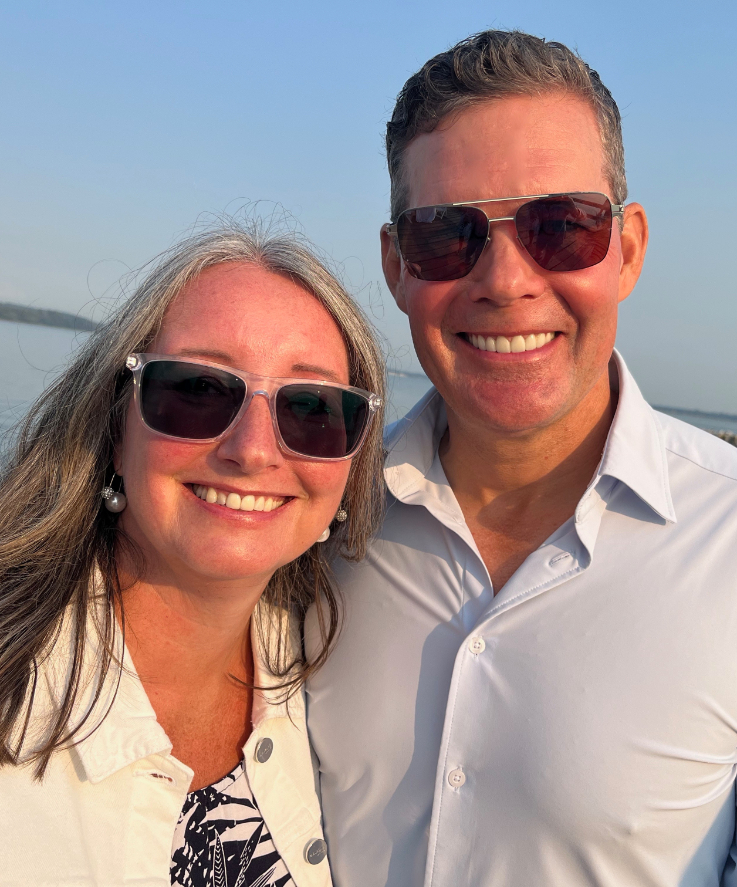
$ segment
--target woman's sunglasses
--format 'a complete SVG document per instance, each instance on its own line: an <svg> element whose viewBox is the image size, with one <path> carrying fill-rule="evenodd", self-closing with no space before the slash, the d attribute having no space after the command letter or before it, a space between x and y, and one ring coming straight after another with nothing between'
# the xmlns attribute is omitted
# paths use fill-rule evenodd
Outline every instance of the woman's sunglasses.
<svg viewBox="0 0 737 887"><path fill-rule="evenodd" d="M277 442L286 452L313 460L341 460L353 457L364 441L374 415L382 403L380 397L361 389L325 381L265 377L206 362L161 355L137 353L127 357L126 366L133 374L135 399L143 422L150 430L168 437L195 442L214 441L224 436L239 420L255 395L267 397Z"/></svg>
<svg viewBox="0 0 737 887"><path fill-rule="evenodd" d="M459 279L470 273L490 239L491 223L513 220L519 242L538 265L546 271L573 271L591 267L601 262L608 252L613 216L624 217L624 205L613 204L605 194L596 192L567 193L505 198L411 208L401 213L394 224L385 226L389 235L393 237L410 274L421 280L440 281ZM489 218L476 204L525 200L510 217Z"/></svg>

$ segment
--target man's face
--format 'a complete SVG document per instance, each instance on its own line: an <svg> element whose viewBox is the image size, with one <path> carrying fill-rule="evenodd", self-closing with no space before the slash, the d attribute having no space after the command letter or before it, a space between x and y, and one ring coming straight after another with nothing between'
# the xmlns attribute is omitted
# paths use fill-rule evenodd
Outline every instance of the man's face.
<svg viewBox="0 0 737 887"><path fill-rule="evenodd" d="M491 240L472 271L462 279L438 282L420 281L409 274L385 233L383 237L384 266L388 284L400 308L407 313L419 361L453 412L466 423L504 432L528 431L555 423L605 384L608 398L607 367L615 341L618 303L629 294L638 276L646 241L646 223L640 206L628 209L623 236L614 222L609 252L600 264L579 271L549 272L537 265L519 243L512 220L491 225ZM564 93L538 97L514 97L486 102L449 117L432 133L418 135L408 146L404 159L410 207L569 191L599 191L611 196L596 117L587 104ZM543 347L519 353L496 353L475 348L471 338L551 334L556 336ZM519 203L483 205L489 217L512 215Z"/></svg>

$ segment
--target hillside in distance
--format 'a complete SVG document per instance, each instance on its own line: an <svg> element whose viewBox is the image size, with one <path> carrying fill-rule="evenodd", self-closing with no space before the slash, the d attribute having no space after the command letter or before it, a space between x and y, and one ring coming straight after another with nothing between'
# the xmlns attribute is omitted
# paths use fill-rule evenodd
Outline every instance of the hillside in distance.
<svg viewBox="0 0 737 887"><path fill-rule="evenodd" d="M42 309L5 302L0 302L0 319L13 322L72 329L79 332L86 331L93 331L98 326L94 321L74 314L48 309Z"/></svg>

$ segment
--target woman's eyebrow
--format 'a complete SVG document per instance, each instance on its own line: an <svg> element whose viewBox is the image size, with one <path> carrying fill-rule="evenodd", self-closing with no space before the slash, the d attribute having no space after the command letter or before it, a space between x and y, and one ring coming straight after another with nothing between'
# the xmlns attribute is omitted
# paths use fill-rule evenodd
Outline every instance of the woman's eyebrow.
<svg viewBox="0 0 737 887"><path fill-rule="evenodd" d="M322 377L323 379L341 383L341 380L335 372L321 366L309 364L300 364L302 363L292 365L292 371L296 373L311 373Z"/></svg>
<svg viewBox="0 0 737 887"><path fill-rule="evenodd" d="M185 349L178 350L175 356L184 357L188 356L199 359L210 360L225 365L233 365L233 357L228 353L216 350L204 349Z"/></svg>
<svg viewBox="0 0 737 887"><path fill-rule="evenodd" d="M178 350L177 356L185 357L187 356L199 359L211 360L222 365L236 367L232 355L217 350L203 349L185 349ZM342 384L342 380L337 373L323 366L302 363L292 364L292 371L297 377L303 373L313 374L327 380Z"/></svg>

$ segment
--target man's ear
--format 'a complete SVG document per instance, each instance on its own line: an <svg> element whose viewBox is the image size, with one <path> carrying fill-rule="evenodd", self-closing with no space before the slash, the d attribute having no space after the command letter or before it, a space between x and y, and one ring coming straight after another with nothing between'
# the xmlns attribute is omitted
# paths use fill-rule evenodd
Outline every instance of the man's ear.
<svg viewBox="0 0 737 887"><path fill-rule="evenodd" d="M642 206L637 203L632 203L625 206L624 224L620 237L622 264L620 269L618 302L623 301L630 294L638 280L643 266L648 240L648 224L645 212Z"/></svg>
<svg viewBox="0 0 737 887"><path fill-rule="evenodd" d="M395 239L389 234L388 227L385 223L381 228L380 234L381 240L382 265L387 285L399 309L407 315L406 301L403 288L401 271L402 261L398 252Z"/></svg>

